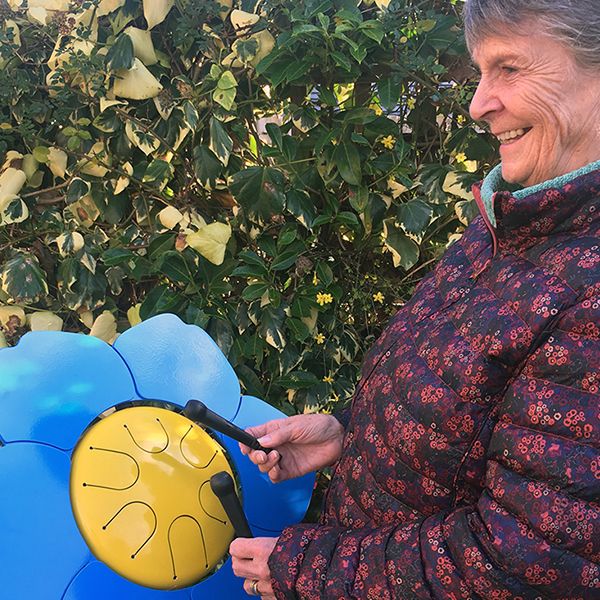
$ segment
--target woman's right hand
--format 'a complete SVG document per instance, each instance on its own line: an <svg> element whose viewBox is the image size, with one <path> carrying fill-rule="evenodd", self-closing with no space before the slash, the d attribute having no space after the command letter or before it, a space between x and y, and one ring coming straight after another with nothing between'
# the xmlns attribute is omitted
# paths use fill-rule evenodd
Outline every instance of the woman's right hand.
<svg viewBox="0 0 600 600"><path fill-rule="evenodd" d="M341 455L344 430L339 421L331 415L319 414L306 414L275 420L247 429L249 433L256 437L261 445L266 448L274 448L267 454L262 451L251 450L248 446L240 444L241 451L255 463L263 473L267 473L272 482L278 482L301 476L333 464Z"/></svg>

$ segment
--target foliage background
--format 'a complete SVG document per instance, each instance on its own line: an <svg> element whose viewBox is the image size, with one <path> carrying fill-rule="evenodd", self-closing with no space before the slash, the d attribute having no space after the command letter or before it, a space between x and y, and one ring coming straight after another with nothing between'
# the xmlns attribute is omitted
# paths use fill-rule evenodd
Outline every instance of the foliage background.
<svg viewBox="0 0 600 600"><path fill-rule="evenodd" d="M0 345L13 345L26 330L50 328L89 332L110 341L120 330L166 310L207 329L232 362L246 392L266 399L289 413L332 408L352 393L363 353L444 249L458 237L475 211L468 188L488 167L496 152L487 135L468 122L467 108L472 89L466 53L460 30L460 3L445 1L268 0L230 5L211 0L1 0L0 13Z"/></svg>

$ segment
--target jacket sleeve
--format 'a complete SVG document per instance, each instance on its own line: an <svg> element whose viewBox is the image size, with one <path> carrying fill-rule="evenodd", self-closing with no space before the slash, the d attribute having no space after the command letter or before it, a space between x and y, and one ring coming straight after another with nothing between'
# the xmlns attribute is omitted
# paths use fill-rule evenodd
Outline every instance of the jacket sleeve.
<svg viewBox="0 0 600 600"><path fill-rule="evenodd" d="M314 525L299 525L284 530L269 560L276 598L283 599L450 599L489 600L527 599L600 600L600 290L597 285L584 300L564 313L555 329L528 359L510 383L494 417L496 422L488 450L485 485L477 503L402 524L355 530Z"/></svg>

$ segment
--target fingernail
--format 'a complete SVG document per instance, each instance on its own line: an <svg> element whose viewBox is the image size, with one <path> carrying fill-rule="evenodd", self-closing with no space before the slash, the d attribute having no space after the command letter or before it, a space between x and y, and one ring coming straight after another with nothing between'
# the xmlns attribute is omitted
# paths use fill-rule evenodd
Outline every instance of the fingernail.
<svg viewBox="0 0 600 600"><path fill-rule="evenodd" d="M262 445L267 444L271 442L271 438L270 435L266 435L258 439L258 442Z"/></svg>

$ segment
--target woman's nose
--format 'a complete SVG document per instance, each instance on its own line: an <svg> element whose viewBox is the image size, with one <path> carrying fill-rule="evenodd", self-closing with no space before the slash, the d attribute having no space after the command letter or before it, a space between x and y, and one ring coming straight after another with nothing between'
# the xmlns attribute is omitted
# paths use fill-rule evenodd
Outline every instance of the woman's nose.
<svg viewBox="0 0 600 600"><path fill-rule="evenodd" d="M482 78L478 85L470 105L470 114L474 121L488 120L486 116L501 110L503 106L500 100L490 84Z"/></svg>

